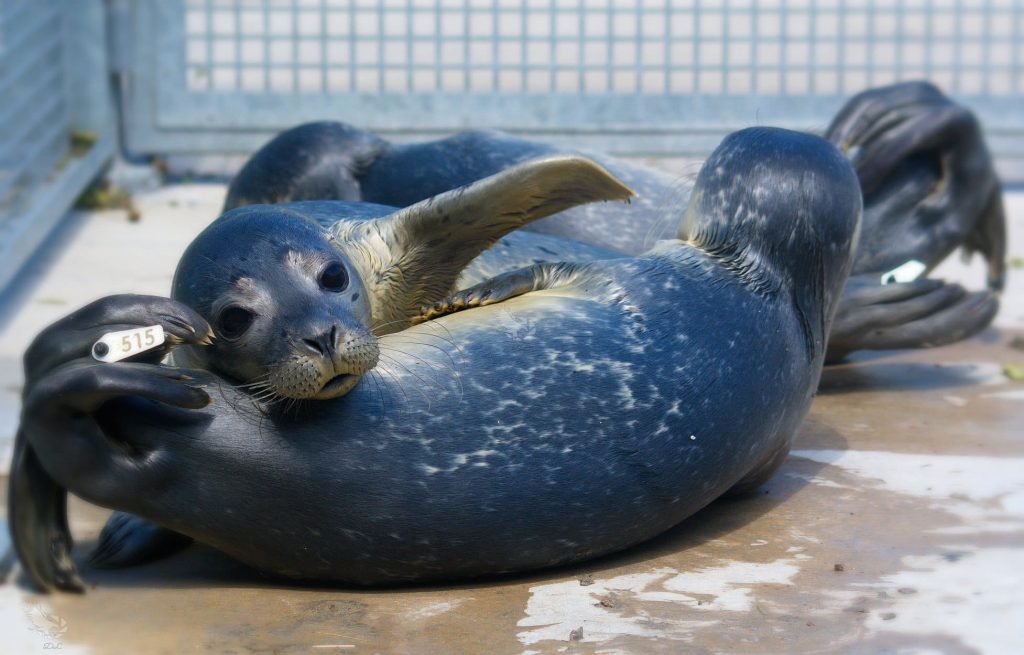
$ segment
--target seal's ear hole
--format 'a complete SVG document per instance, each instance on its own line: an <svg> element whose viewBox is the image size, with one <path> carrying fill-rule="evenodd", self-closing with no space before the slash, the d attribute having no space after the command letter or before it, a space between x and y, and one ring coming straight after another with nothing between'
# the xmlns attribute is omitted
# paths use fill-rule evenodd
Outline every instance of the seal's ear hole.
<svg viewBox="0 0 1024 655"><path fill-rule="evenodd" d="M248 310L238 306L229 306L220 313L216 323L218 332L226 339L237 339L251 326L255 318L255 314Z"/></svg>
<svg viewBox="0 0 1024 655"><path fill-rule="evenodd" d="M326 290L334 292L339 292L343 291L347 288L349 281L349 277L344 265L336 261L328 264L322 272L319 281L321 287Z"/></svg>

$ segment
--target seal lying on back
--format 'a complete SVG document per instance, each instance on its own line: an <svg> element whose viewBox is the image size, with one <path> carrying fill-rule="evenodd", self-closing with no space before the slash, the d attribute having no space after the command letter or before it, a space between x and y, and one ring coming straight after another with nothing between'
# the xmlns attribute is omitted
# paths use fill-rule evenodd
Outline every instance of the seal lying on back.
<svg viewBox="0 0 1024 655"><path fill-rule="evenodd" d="M208 227L188 248L176 268L171 297L198 311L214 328L217 339L213 345L176 352L175 364L207 369L244 384L264 400L334 398L345 394L378 362L377 336L406 328L422 306L439 300L456 289L456 282L466 265L502 236L526 224L584 202L630 199L632 192L594 162L578 156L561 155L542 158L514 166L484 180L400 210L342 202L304 202L273 206L251 206L229 211Z"/></svg>
<svg viewBox="0 0 1024 655"><path fill-rule="evenodd" d="M851 156L864 188L865 220L851 278L834 325L829 360L837 360L853 350L935 346L963 339L988 325L998 310L998 296L991 292L967 293L961 286L928 279L882 286L881 274L915 259L933 268L959 246L982 252L989 261L989 286L1000 289L1004 275L1005 225L1000 186L976 119L969 111L949 100L930 84L915 82L870 90L854 97L843 107L826 133L828 138ZM348 199L402 207L487 176L534 157L567 152L562 148L493 131L466 132L438 141L405 145L391 144L370 133L339 123L309 123L280 134L254 155L231 183L225 209L248 204L310 199ZM502 252L507 268L497 271L491 262L484 266L491 275L531 264L535 259L535 231L549 236L543 245L550 261L585 261L595 254L578 243L629 254L642 253L657 239L672 233L676 210L686 205L691 182L604 155L586 153L637 192L638 197L627 209L598 205L579 206L534 223L504 241Z"/></svg>
<svg viewBox="0 0 1024 655"><path fill-rule="evenodd" d="M466 187L401 210L359 203L309 202L270 207L254 205L229 212L210 225L183 254L174 277L171 296L203 317L202 339L184 340L170 330L171 340L186 346L174 353L174 364L208 370L239 384L262 409L283 401L337 398L349 392L383 355L377 337L407 327L422 305L439 300L456 288L456 281L466 264L508 231L581 202L628 199L632 192L594 163L578 156L554 156L528 162ZM64 544L65 537L47 538L46 533L64 534L64 492L42 471L31 448L19 434L12 468L11 501L12 529L27 571L37 579L53 579L64 588L81 586L63 559L32 561L33 544ZM122 566L155 558L190 544L190 539L128 515L115 513L105 528L91 562L98 566ZM52 341L34 344L25 361L49 360ZM81 317L95 322L98 311L89 310Z"/></svg>
<svg viewBox="0 0 1024 655"><path fill-rule="evenodd" d="M91 502L132 513L206 543L262 569L298 578L372 584L471 578L573 562L620 550L662 533L730 489L743 489L766 478L781 462L817 388L830 322L848 272L862 204L856 177L845 157L819 137L759 127L730 135L701 170L677 237L640 256L585 264L500 304L460 311L379 339L397 355L377 385L359 384L347 396L310 404L301 417L255 416L239 391L203 371L186 371L150 364L104 365L82 359L91 344L78 336L76 321L70 318L40 335L38 348L61 342L67 363L32 372L35 382L26 392L22 429L44 469L61 485ZM114 297L99 301L112 320L127 321ZM438 328L458 347L445 350L428 341ZM508 313L530 329L509 332L502 317ZM432 380L422 397L411 387Z"/></svg>

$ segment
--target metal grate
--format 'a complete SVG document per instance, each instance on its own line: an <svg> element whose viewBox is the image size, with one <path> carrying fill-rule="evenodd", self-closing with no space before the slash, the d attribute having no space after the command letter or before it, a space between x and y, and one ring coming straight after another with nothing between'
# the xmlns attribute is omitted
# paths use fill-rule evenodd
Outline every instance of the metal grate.
<svg viewBox="0 0 1024 655"><path fill-rule="evenodd" d="M6 99L0 111L0 212L9 213L27 198L25 191L36 185L51 172L68 146L69 115L65 95L54 91L64 86L63 50L61 46L63 23L55 1L34 3L23 0L19 2L5 2L0 9L0 96Z"/></svg>
<svg viewBox="0 0 1024 655"><path fill-rule="evenodd" d="M112 155L114 141L106 79L102 3L96 0L68 3L57 0L1 0L0 5L0 127L0 291L73 203L75 197Z"/></svg>
<svg viewBox="0 0 1024 655"><path fill-rule="evenodd" d="M482 0L389 2L189 0L184 18L189 91L213 91L329 93L364 92L573 93L844 94L906 78L929 78L955 94L1018 95L1024 94L1024 19L1019 2L986 2L849 0L845 2L709 0L683 3L664 0L554 0L537 2Z"/></svg>
<svg viewBox="0 0 1024 655"><path fill-rule="evenodd" d="M495 127L620 154L705 155L727 131L759 122L804 129L822 128L845 98L865 88L907 79L931 79L980 114L997 154L1024 160L1024 0L691 0L252 0L171 0L158 3L134 2L136 53L130 59L129 146L141 151L242 153L256 148L270 133L305 120L337 118L399 138L480 127Z"/></svg>

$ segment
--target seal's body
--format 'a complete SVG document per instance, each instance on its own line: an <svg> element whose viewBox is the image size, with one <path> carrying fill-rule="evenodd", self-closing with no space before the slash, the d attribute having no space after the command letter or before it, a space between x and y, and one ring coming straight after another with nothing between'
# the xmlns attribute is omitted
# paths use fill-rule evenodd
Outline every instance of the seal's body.
<svg viewBox="0 0 1024 655"><path fill-rule="evenodd" d="M184 441L155 427L146 437L173 440L175 468L184 475L165 495L101 499L216 547L259 568L295 577L369 584L464 578L545 567L611 553L659 534L784 455L816 387L821 359L808 349L801 322L786 292L769 301L738 279L722 280L719 262L695 249L673 247L647 257L603 264L571 285L467 311L381 338L381 348L401 361L379 365L381 375L359 386L344 398L310 404L300 421L267 422L255 431L256 417L224 412L216 392L209 432L217 438ZM206 502L192 497L197 480L216 489ZM439 355L438 333L458 344L458 349ZM126 413L121 426L132 425L143 416ZM195 511L179 511L185 502L197 504ZM242 404L225 390L227 405Z"/></svg>
<svg viewBox="0 0 1024 655"><path fill-rule="evenodd" d="M362 382L344 397L308 404L301 415L257 415L238 390L201 371L188 380L162 366L85 364L54 368L27 391L23 431L49 474L72 492L99 504L127 511L209 544L260 568L295 577L366 584L469 578L573 562L629 547L671 527L730 489L743 489L766 478L781 461L811 401L820 374L829 326L850 266L862 202L853 169L834 147L817 137L759 127L729 136L704 166L676 237L640 256L579 264L543 264L494 280L495 289L506 301L487 305L486 283L473 291L481 306L467 309L466 294L445 300L437 318L380 339L382 376ZM76 323L71 319L39 339L70 339ZM68 457L69 432L80 446Z"/></svg>

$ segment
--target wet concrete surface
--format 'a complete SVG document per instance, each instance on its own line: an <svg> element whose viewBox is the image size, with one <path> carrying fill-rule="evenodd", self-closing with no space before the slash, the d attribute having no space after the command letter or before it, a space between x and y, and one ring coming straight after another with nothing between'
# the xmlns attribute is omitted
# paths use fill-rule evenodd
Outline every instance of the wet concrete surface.
<svg viewBox="0 0 1024 655"><path fill-rule="evenodd" d="M76 502L72 510L79 565L91 588L85 596L33 596L18 575L2 591L6 613L23 613L4 629L29 650L42 650L43 636L31 629L45 612L67 628L58 638L65 648L97 653L174 653L188 651L238 653L355 652L414 653L487 652L491 653L828 652L895 652L902 648L950 653L1019 652L1024 643L1024 433L1024 384L1009 381L998 368L1001 362L1024 361L1024 352L1007 346L1013 335L991 333L958 347L872 358L830 369L789 459L771 482L750 496L719 501L656 540L615 556L578 566L471 585L421 587L371 591L297 586L263 576L207 548L194 547L166 561L130 570L96 571L81 560L91 549L107 512Z"/></svg>
<svg viewBox="0 0 1024 655"><path fill-rule="evenodd" d="M577 566L469 585L416 587L372 591L296 585L269 578L205 547L194 547L168 560L129 570L97 571L85 563L107 512L75 501L71 512L80 569L91 589L83 596L33 594L18 570L0 588L0 652L41 653L50 648L87 653L611 653L1024 652L1024 439L1024 383L1008 380L1001 366L1024 361L1024 350L1010 345L1024 330L1003 326L957 346L925 351L866 355L826 371L821 388L789 459L769 483L749 496L718 501L663 536L623 553ZM130 227L109 216L92 216L69 250L55 255L56 267L40 276L24 302L34 310L9 317L0 336L0 355L15 360L19 340L88 299L121 288L165 294L177 254L216 204L218 192L194 188L184 195L155 194L141 202L145 222L159 207L191 209L190 223L153 227L152 250L120 255L112 249L104 265L114 271L100 284L93 274L74 276L75 267ZM0 408L6 422L16 421L16 391L14 400ZM8 371L7 386L17 390L20 381Z"/></svg>

